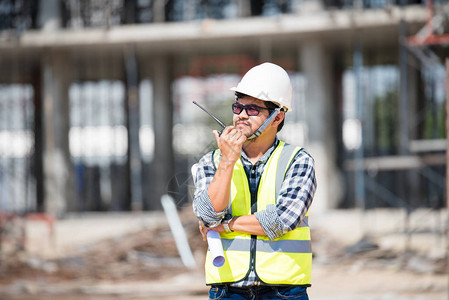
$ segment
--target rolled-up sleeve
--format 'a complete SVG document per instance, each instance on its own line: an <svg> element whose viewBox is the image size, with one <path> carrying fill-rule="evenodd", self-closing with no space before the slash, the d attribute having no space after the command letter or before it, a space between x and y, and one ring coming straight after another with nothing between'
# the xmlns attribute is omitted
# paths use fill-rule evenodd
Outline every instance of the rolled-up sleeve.
<svg viewBox="0 0 449 300"><path fill-rule="evenodd" d="M255 213L256 218L269 239L272 240L281 237L283 234L283 230L282 223L279 216L275 205L271 204L267 205L266 209Z"/></svg>
<svg viewBox="0 0 449 300"><path fill-rule="evenodd" d="M283 232L286 233L298 227L305 216L313 200L317 185L315 175L314 160L306 151L302 150L296 155L294 162L287 172L281 188L277 203L277 211L283 228Z"/></svg>
<svg viewBox="0 0 449 300"><path fill-rule="evenodd" d="M195 190L193 200L193 210L198 219L203 222L204 225L208 227L215 227L219 225L224 217L226 210L219 212L215 212L215 211L209 197L207 189L215 174L215 168L212 161L212 156L213 152L210 152L202 157L199 162L192 167L192 175L194 180Z"/></svg>

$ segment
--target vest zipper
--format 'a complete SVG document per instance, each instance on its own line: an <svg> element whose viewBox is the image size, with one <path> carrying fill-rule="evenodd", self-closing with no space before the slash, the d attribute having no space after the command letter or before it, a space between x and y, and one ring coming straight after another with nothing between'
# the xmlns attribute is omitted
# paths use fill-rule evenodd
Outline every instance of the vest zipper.
<svg viewBox="0 0 449 300"><path fill-rule="evenodd" d="M250 254L250 271L252 271L257 275L255 271L256 248L257 239L257 235L251 235ZM255 214L257 211L257 192L258 188L254 189L250 189L251 197L251 214ZM251 172L255 172L255 170L256 166L254 164L251 169ZM258 187L258 182L257 185Z"/></svg>
<svg viewBox="0 0 449 300"><path fill-rule="evenodd" d="M257 236L258 235L251 235L250 254L250 269L248 273L249 274L252 270L256 276L256 280L260 280L255 269L256 252ZM255 189L251 188L250 178L251 174L246 174L247 176L248 184L250 189L251 199L251 214L255 214L257 211L257 197L260 181L260 177L257 182ZM250 173L255 172L257 167L258 166L254 165L250 168ZM276 146L275 150L278 147Z"/></svg>

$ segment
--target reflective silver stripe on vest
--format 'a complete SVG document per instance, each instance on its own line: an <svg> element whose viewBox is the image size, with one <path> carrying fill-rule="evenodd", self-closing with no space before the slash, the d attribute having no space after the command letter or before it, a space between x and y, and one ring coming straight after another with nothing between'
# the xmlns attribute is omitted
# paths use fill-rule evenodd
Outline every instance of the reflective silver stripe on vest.
<svg viewBox="0 0 449 300"><path fill-rule="evenodd" d="M279 191L280 193L281 186L284 180L285 174L290 161L290 158L296 148L296 146L288 144L285 144L280 154L280 155L277 167L275 189L276 201L279 196Z"/></svg>
<svg viewBox="0 0 449 300"><path fill-rule="evenodd" d="M240 239L236 238L238 239L221 239L224 251L249 251L250 247L250 244L251 240L249 239Z"/></svg>
<svg viewBox="0 0 449 300"><path fill-rule="evenodd" d="M223 250L240 251L247 251L249 248L250 244L250 240L248 239L221 239L223 246ZM308 216L305 216L298 227L308 227Z"/></svg>
<svg viewBox="0 0 449 300"><path fill-rule="evenodd" d="M311 242L308 240L286 240L272 241L262 240L258 239L256 245L256 250L263 252L274 252L297 253L311 253ZM228 251L249 251L250 245L250 239L222 239L223 250Z"/></svg>
<svg viewBox="0 0 449 300"><path fill-rule="evenodd" d="M309 240L288 240L270 241L257 239L256 248L258 252L273 252L296 253L311 253L311 244Z"/></svg>

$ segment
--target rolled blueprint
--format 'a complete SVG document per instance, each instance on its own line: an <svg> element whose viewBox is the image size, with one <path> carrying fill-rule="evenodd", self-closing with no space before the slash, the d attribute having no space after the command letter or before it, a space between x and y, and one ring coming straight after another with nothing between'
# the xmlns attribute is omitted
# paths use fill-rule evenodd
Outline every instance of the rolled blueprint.
<svg viewBox="0 0 449 300"><path fill-rule="evenodd" d="M224 265L225 261L225 260L222 243L218 232L211 230L207 232L207 238L209 249L213 264L216 267L220 267Z"/></svg>

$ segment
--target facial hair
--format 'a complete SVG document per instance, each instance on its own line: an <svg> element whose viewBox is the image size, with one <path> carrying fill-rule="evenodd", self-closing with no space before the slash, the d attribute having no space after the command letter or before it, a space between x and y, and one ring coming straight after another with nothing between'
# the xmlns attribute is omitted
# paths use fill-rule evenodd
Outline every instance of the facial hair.
<svg viewBox="0 0 449 300"><path fill-rule="evenodd" d="M260 136L257 136L251 139L247 139L250 137L258 130L256 128L256 131L251 131L247 134L244 135L247 137L246 142L253 143L257 141L259 137ZM249 127L251 130L251 123L245 120L238 119L235 123L236 124L233 126L238 126L238 123L242 123Z"/></svg>

